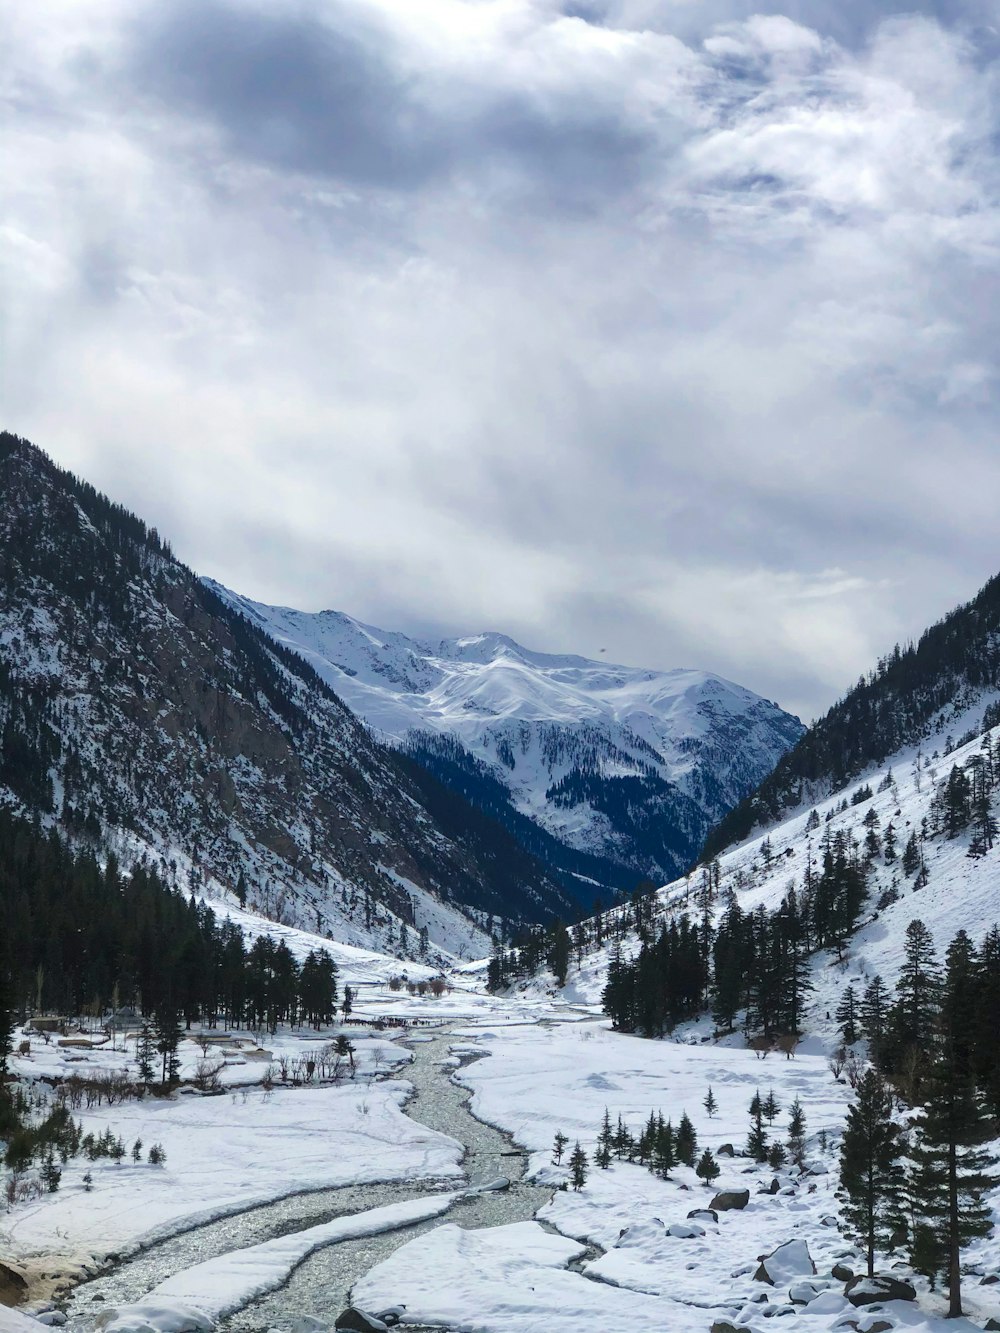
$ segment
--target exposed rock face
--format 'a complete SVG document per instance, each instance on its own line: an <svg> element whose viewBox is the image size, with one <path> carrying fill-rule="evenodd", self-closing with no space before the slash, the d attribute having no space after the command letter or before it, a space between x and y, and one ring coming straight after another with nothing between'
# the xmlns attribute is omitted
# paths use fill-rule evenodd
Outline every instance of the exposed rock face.
<svg viewBox="0 0 1000 1333"><path fill-rule="evenodd" d="M0 1260L0 1306L12 1307L24 1299L28 1289L28 1282L22 1273L16 1268Z"/></svg>

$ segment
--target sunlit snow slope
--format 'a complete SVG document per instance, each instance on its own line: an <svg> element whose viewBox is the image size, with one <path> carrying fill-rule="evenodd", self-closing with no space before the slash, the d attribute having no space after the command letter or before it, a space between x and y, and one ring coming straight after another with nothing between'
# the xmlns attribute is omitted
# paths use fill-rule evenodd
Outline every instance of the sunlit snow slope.
<svg viewBox="0 0 1000 1333"><path fill-rule="evenodd" d="M441 738L449 738L501 780L517 809L572 846L651 875L673 874L691 862L708 827L755 786L804 730L798 720L748 690L708 673L691 670L659 672L528 650L503 634L491 633L427 643L369 626L335 610L314 614L258 604L213 584L214 590L280 642L298 652L381 737L449 762L455 757L441 748Z"/></svg>

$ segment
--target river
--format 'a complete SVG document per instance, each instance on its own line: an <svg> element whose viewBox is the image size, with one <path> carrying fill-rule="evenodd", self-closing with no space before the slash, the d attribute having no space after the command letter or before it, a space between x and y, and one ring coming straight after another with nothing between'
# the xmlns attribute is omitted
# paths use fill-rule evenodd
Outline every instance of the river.
<svg viewBox="0 0 1000 1333"><path fill-rule="evenodd" d="M472 1116L467 1108L470 1092L450 1081L455 1068L448 1049L458 1041L451 1033L412 1043L413 1061L401 1074L414 1085L415 1092L405 1112L423 1125L456 1138L465 1146L463 1166L469 1185L485 1184L503 1175L511 1181L510 1189L459 1200L445 1216L388 1233L333 1244L311 1255L294 1271L285 1286L226 1319L219 1327L241 1333L263 1333L270 1329L289 1329L295 1319L307 1314L332 1324L349 1302L350 1289L357 1279L415 1236L447 1221L469 1228L489 1227L529 1219L549 1198L552 1190L524 1182L526 1159L506 1135ZM392 1182L317 1191L287 1198L198 1227L161 1242L127 1260L108 1273L76 1288L69 1306L70 1328L81 1332L94 1328L96 1315L104 1308L138 1300L170 1275L213 1257L374 1207L455 1189L455 1178L440 1181Z"/></svg>

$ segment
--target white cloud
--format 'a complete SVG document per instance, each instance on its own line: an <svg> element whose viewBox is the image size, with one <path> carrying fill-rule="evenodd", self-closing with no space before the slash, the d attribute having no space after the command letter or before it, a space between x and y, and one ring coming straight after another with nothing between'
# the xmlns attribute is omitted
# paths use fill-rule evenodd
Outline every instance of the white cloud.
<svg viewBox="0 0 1000 1333"><path fill-rule="evenodd" d="M921 17L880 22L876 10L812 7L754 16L720 4L558 6L553 0L497 0L170 6L81 1L70 15L46 1L15 12L6 92L3 394L7 423L157 522L191 563L254 596L347 611L404 630L504 628L541 647L597 652L647 664L712 666L810 714L831 700L897 638L915 633L994 571L998 316L990 292L1000 241L995 81L975 31ZM348 93L330 92L349 69Z"/></svg>

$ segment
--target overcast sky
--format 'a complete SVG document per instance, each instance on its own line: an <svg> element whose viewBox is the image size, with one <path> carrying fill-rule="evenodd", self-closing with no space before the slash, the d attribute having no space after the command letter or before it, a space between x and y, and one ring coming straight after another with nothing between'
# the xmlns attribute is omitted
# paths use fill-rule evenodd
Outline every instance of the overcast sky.
<svg viewBox="0 0 1000 1333"><path fill-rule="evenodd" d="M781 12L726 0L209 0L0 0L4 125L0 131L0 420L158 525L188 564L255 598L315 609L334 607L384 627L434 635L500 629L533 646L655 667L698 666L718 671L812 718L885 652L970 595L1000 566L998 38L993 0L924 0L902 15L872 0L784 0Z"/></svg>

